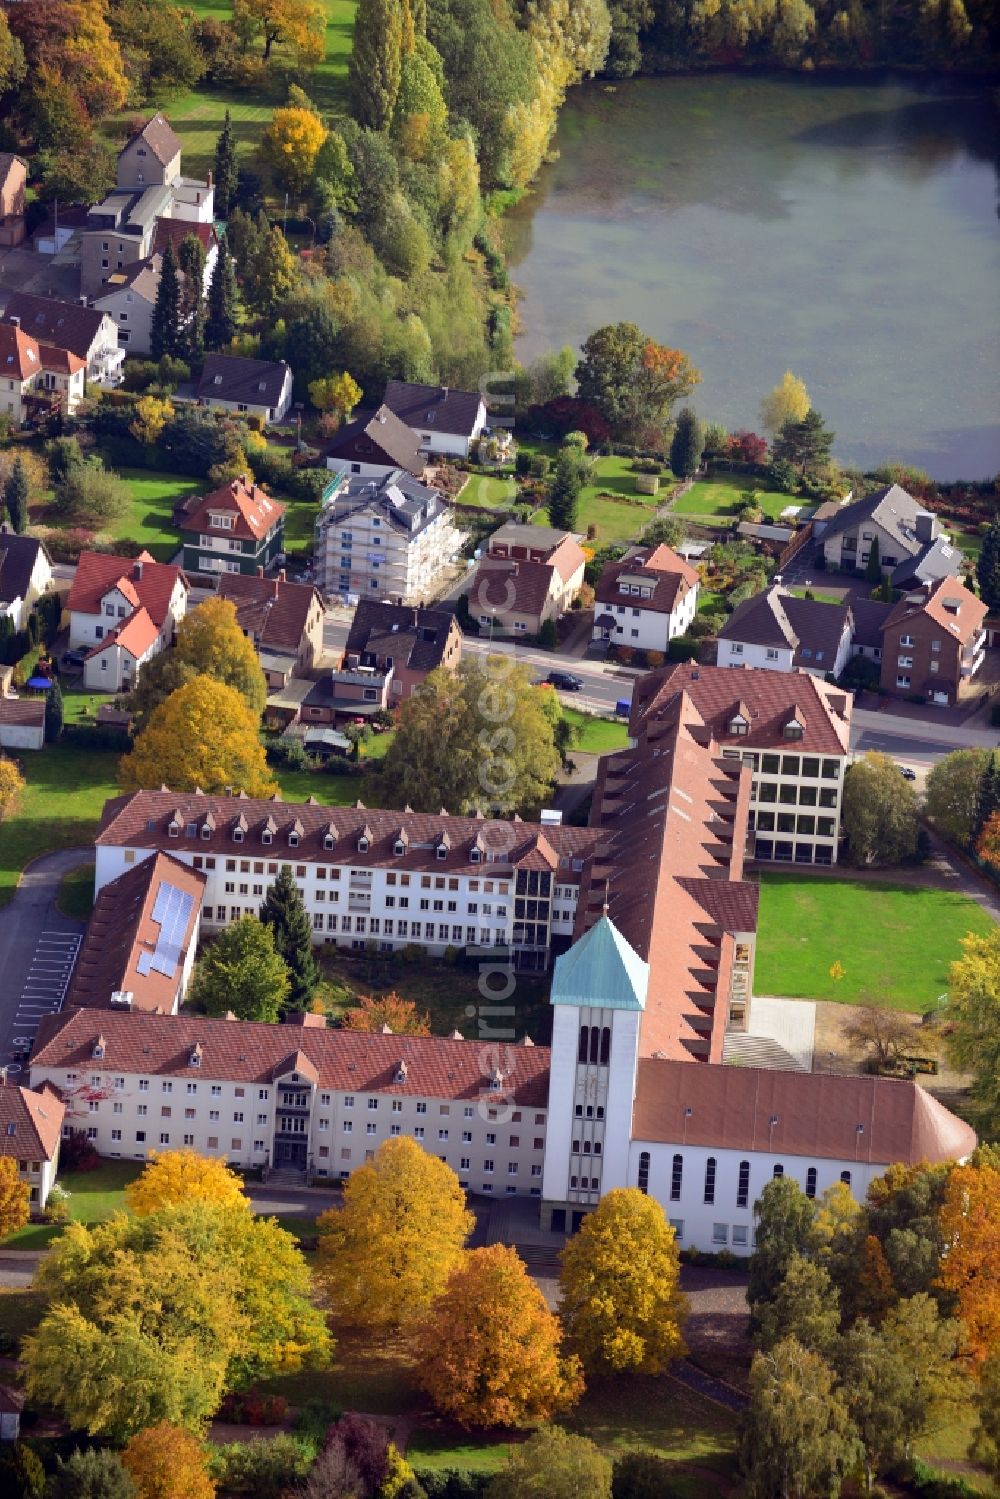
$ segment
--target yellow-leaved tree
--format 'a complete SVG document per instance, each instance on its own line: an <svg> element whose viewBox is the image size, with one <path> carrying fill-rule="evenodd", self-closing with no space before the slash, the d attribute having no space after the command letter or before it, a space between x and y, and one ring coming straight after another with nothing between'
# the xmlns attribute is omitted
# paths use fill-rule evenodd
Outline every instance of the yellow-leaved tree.
<svg viewBox="0 0 1000 1499"><path fill-rule="evenodd" d="M208 1473L206 1449L190 1432L164 1421L136 1433L121 1453L121 1462L131 1476L136 1492L136 1499L215 1499L216 1485Z"/></svg>
<svg viewBox="0 0 1000 1499"><path fill-rule="evenodd" d="M474 1224L456 1175L446 1163L424 1151L415 1141L401 1136L384 1142L372 1160L355 1171L345 1187L342 1210L329 1210L318 1219L319 1241L316 1276L335 1317L343 1323L385 1331L407 1327L420 1320L443 1290L449 1276L461 1260L463 1245Z"/></svg>
<svg viewBox="0 0 1000 1499"><path fill-rule="evenodd" d="M270 165L280 183L293 194L303 193L312 179L317 155L326 136L326 130L319 116L304 107L277 108L263 134L259 150L265 164Z"/></svg>
<svg viewBox="0 0 1000 1499"><path fill-rule="evenodd" d="M563 1251L561 1316L566 1330L568 1347L579 1355L586 1372L658 1374L686 1351L681 1331L688 1307L679 1287L679 1257L675 1235L657 1201L635 1188L614 1189L604 1197Z"/></svg>
<svg viewBox="0 0 1000 1499"><path fill-rule="evenodd" d="M209 677L234 689L240 694L252 714L259 719L265 706L267 691L266 679L251 640L245 636L238 622L235 603L228 599L216 597L208 600L186 614L178 627L176 643L172 650L162 652L146 664L129 698L129 706L134 715L136 732L140 734L154 709L180 687L199 675Z"/></svg>
<svg viewBox="0 0 1000 1499"><path fill-rule="evenodd" d="M957 1315L964 1325L967 1351L977 1368L1000 1351L1000 1248L1000 1170L989 1164L955 1166L948 1176L938 1222L945 1248L936 1284L957 1298Z"/></svg>
<svg viewBox="0 0 1000 1499"><path fill-rule="evenodd" d="M249 1207L241 1179L220 1160L201 1156L191 1148L151 1153L149 1161L139 1176L126 1188L125 1197L128 1208L138 1216L143 1217L162 1209L181 1205L193 1201Z"/></svg>
<svg viewBox="0 0 1000 1499"><path fill-rule="evenodd" d="M30 1212L30 1186L19 1178L16 1159L6 1156L0 1156L0 1241L26 1225Z"/></svg>
<svg viewBox="0 0 1000 1499"><path fill-rule="evenodd" d="M514 1427L533 1425L572 1405L584 1390L579 1359L563 1355L561 1326L515 1250L500 1244L466 1252L413 1338L417 1357L417 1381L440 1413L465 1425Z"/></svg>
<svg viewBox="0 0 1000 1499"><path fill-rule="evenodd" d="M802 420L811 407L811 400L804 382L790 371L786 371L781 380L772 391L761 400L760 414L762 425L772 436L776 435L787 421L797 422Z"/></svg>
<svg viewBox="0 0 1000 1499"><path fill-rule="evenodd" d="M140 398L136 406L136 415L129 428L131 434L140 444L153 445L157 442L173 412L173 406L169 399L162 399L152 395L147 395Z"/></svg>
<svg viewBox="0 0 1000 1499"><path fill-rule="evenodd" d="M0 819L6 814L24 787L25 782L16 765L12 760L5 758L0 758Z"/></svg>
<svg viewBox="0 0 1000 1499"><path fill-rule="evenodd" d="M229 787L255 797L269 797L279 789L268 769L256 719L242 697L235 689L201 674L179 688L154 709L145 728L136 739L133 750L119 762L119 783L125 792L165 784L177 791L200 789L212 793L222 793Z"/></svg>
<svg viewBox="0 0 1000 1499"><path fill-rule="evenodd" d="M310 400L317 410L328 412L336 412L347 421L363 395L361 387L347 371L340 374L322 377L311 382L308 387Z"/></svg>

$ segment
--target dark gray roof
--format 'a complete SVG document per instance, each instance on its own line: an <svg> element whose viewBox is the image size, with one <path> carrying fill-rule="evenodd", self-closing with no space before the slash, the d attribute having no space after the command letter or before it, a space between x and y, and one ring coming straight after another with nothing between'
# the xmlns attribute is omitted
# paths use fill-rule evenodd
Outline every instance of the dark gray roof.
<svg viewBox="0 0 1000 1499"><path fill-rule="evenodd" d="M925 507L896 483L874 492L840 508L829 520L823 535L824 542L834 536L868 521L873 521L892 537L898 546L910 557L915 556L923 546L916 533L916 517L925 512Z"/></svg>
<svg viewBox="0 0 1000 1499"><path fill-rule="evenodd" d="M25 597L34 567L40 551L49 557L43 542L31 537L4 533L0 533L0 602L9 603L16 599Z"/></svg>
<svg viewBox="0 0 1000 1499"><path fill-rule="evenodd" d="M136 140L141 139L161 164L166 165L181 151L181 142L163 115L158 112L143 124L145 125L130 138L123 150L127 150Z"/></svg>
<svg viewBox="0 0 1000 1499"><path fill-rule="evenodd" d="M773 587L738 605L718 637L768 647L793 648L793 667L824 671L832 668L850 615L847 607L793 596L779 587Z"/></svg>
<svg viewBox="0 0 1000 1499"><path fill-rule="evenodd" d="M14 292L8 297L4 313L6 321L18 316L23 331L38 340L69 351L87 360L107 313L99 309L42 297L24 292Z"/></svg>
<svg viewBox="0 0 1000 1499"><path fill-rule="evenodd" d="M963 558L963 552L943 537L938 537L932 542L925 544L915 556L908 558L894 569L891 578L894 587L901 588L909 587L918 582L929 582L960 575Z"/></svg>
<svg viewBox="0 0 1000 1499"><path fill-rule="evenodd" d="M482 398L478 393L455 390L448 387L409 383L391 379L386 386L383 402L398 418L419 433L423 429L470 438L474 430Z"/></svg>
<svg viewBox="0 0 1000 1499"><path fill-rule="evenodd" d="M319 528L340 522L369 507L374 508L395 530L405 534L416 535L437 519L448 506L439 491L421 484L404 472L397 470L381 479L349 478L324 505L317 524Z"/></svg>
<svg viewBox="0 0 1000 1499"><path fill-rule="evenodd" d="M388 465L404 470L416 478L422 474L425 464L419 453L419 441L416 434L384 404L372 412L363 412L337 432L325 450L325 458L339 457L346 461L377 462L380 454L388 460Z"/></svg>
<svg viewBox="0 0 1000 1499"><path fill-rule="evenodd" d="M202 375L196 389L198 399L213 398L275 408L279 403L288 367L285 361L265 361L213 353L205 356ZM221 383L217 383L217 377L221 377Z"/></svg>
<svg viewBox="0 0 1000 1499"><path fill-rule="evenodd" d="M880 648L882 644L882 633L884 625L894 606L892 603L863 598L853 598L850 604L850 610L854 621L853 640L855 645L870 648Z"/></svg>
<svg viewBox="0 0 1000 1499"><path fill-rule="evenodd" d="M416 608L362 598L357 605L344 651L374 658L368 664L376 665L390 655L395 662L414 671L429 672L440 665L454 620L453 613L448 609Z"/></svg>

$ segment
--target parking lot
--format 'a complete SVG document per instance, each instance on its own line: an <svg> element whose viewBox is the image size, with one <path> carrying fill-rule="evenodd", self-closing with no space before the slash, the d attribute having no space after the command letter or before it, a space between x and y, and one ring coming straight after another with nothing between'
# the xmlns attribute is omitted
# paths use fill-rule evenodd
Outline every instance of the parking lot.
<svg viewBox="0 0 1000 1499"><path fill-rule="evenodd" d="M45 930L39 937L19 997L13 1023L13 1032L10 1039L11 1072L19 1059L31 1050L41 1018L60 1009L66 994L81 941L80 935L57 930Z"/></svg>

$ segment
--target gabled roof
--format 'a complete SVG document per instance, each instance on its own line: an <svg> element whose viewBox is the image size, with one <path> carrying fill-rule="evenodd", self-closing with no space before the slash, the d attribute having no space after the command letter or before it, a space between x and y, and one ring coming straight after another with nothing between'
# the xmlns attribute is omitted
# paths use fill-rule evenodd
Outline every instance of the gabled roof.
<svg viewBox="0 0 1000 1499"><path fill-rule="evenodd" d="M916 1083L864 1076L776 1071L746 1067L712 1066L693 1071L687 1064L642 1056L639 1061L632 1133L635 1140L765 1152L776 1160L789 1156L844 1160L867 1164L938 1162L964 1158L977 1146L976 1133Z"/></svg>
<svg viewBox="0 0 1000 1499"><path fill-rule="evenodd" d="M160 113L156 113L129 139L123 151L141 140L159 162L166 166L181 150L181 141L172 129L165 117Z"/></svg>
<svg viewBox="0 0 1000 1499"><path fill-rule="evenodd" d="M644 1010L649 977L649 967L625 939L607 915L603 915L571 948L557 959L554 968L550 1002L554 1005L569 1005L617 1009Z"/></svg>
<svg viewBox="0 0 1000 1499"><path fill-rule="evenodd" d="M386 385L383 402L398 418L419 434L424 430L471 438L478 418L482 399L478 393L456 390L446 387L411 383L399 380L389 380Z"/></svg>
<svg viewBox="0 0 1000 1499"><path fill-rule="evenodd" d="M892 572L891 580L895 588L911 586L915 583L929 583L941 578L956 577L960 575L964 558L961 549L955 546L945 537L939 536L933 541L924 545L915 555L899 563Z"/></svg>
<svg viewBox="0 0 1000 1499"><path fill-rule="evenodd" d="M556 570L552 564L523 560L510 560L488 556L479 563L469 596L469 606L472 614L495 612L500 617L515 614L522 614L539 619L551 593Z"/></svg>
<svg viewBox="0 0 1000 1499"><path fill-rule="evenodd" d="M37 340L25 333L23 328L4 321L0 326L0 378L14 379L22 382L38 374L42 367L40 352Z"/></svg>
<svg viewBox="0 0 1000 1499"><path fill-rule="evenodd" d="M453 613L443 608L418 608L393 604L377 600L361 599L355 610L345 648L345 654L372 655L380 662L390 655L397 664L415 672L428 673L440 666L450 637L457 628Z"/></svg>
<svg viewBox="0 0 1000 1499"><path fill-rule="evenodd" d="M14 171L15 167L19 167L24 174L28 168L25 160L14 153L3 151L0 155L0 191L5 186L7 179Z"/></svg>
<svg viewBox="0 0 1000 1499"><path fill-rule="evenodd" d="M48 1088L41 1092L6 1082L0 1084L0 1155L31 1160L51 1160L58 1148L65 1108L58 1096Z"/></svg>
<svg viewBox="0 0 1000 1499"><path fill-rule="evenodd" d="M382 465L388 468L402 469L419 479L426 465L419 452L419 442L416 434L384 404L375 411L362 413L338 431L324 451L324 457Z"/></svg>
<svg viewBox="0 0 1000 1499"><path fill-rule="evenodd" d="M170 599L179 580L186 591L190 586L184 572L174 565L159 563L145 550L134 560L93 552L82 552L67 603L69 611L87 614L99 614L102 600L108 592L117 587L134 607L142 605L159 629L167 618Z"/></svg>
<svg viewBox="0 0 1000 1499"><path fill-rule="evenodd" d="M848 606L795 597L776 584L738 605L719 634L719 639L772 648L789 649L793 652L793 665L825 671L832 669L842 640L850 624L851 614Z"/></svg>
<svg viewBox="0 0 1000 1499"><path fill-rule="evenodd" d="M0 531L0 603L9 603L18 598L25 598L30 582L40 552L51 566L51 560L44 543L30 536Z"/></svg>
<svg viewBox="0 0 1000 1499"><path fill-rule="evenodd" d="M695 569L669 547L661 545L650 551L644 548L635 549L621 561L605 564L596 588L596 603L604 606L626 604L649 612L669 614L673 612L680 596L688 589L698 585L700 579ZM623 591L622 578L634 580L652 590L649 598Z"/></svg>
<svg viewBox="0 0 1000 1499"><path fill-rule="evenodd" d="M322 613L322 600L314 585L287 581L282 574L274 578L242 574L222 574L219 581L218 596L235 604L239 627L250 634L259 648L295 653L299 650L313 607L317 606Z"/></svg>
<svg viewBox="0 0 1000 1499"><path fill-rule="evenodd" d="M555 528L515 522L506 522L495 530L489 538L489 547L499 544L508 547L523 547L529 551L541 553L547 560L567 538L575 539L574 533Z"/></svg>
<svg viewBox="0 0 1000 1499"><path fill-rule="evenodd" d="M82 358L87 359L108 315L100 309L46 298L23 292L14 292L7 299L4 315L7 320L15 316L19 317L21 328L31 337L70 351Z"/></svg>
<svg viewBox="0 0 1000 1499"><path fill-rule="evenodd" d="M110 631L87 652L87 659L92 658L113 647L122 649L139 662L159 638L159 629L146 608L141 605Z"/></svg>
<svg viewBox="0 0 1000 1499"><path fill-rule="evenodd" d="M219 243L213 225L209 224L165 217L157 217L151 248L154 255L162 256L168 243L172 243L176 252L184 239L192 235L197 238L207 252ZM209 354L205 360L228 357Z"/></svg>
<svg viewBox="0 0 1000 1499"><path fill-rule="evenodd" d="M882 633L886 622L894 607L892 603L859 597L853 597L850 603L850 611L853 621L853 641L856 646L862 646L872 649L882 647Z"/></svg>
<svg viewBox="0 0 1000 1499"><path fill-rule="evenodd" d="M0 724L23 727L37 728L44 725L45 713L45 705L44 698L38 697L27 698L0 696Z"/></svg>
<svg viewBox="0 0 1000 1499"><path fill-rule="evenodd" d="M908 593L896 603L884 625L885 633L896 631L908 622L923 616L931 620L955 641L962 645L968 644L980 630L989 612L988 607L956 579L947 578Z"/></svg>
<svg viewBox="0 0 1000 1499"><path fill-rule="evenodd" d="M184 532L212 534L213 529L210 523L210 512L228 513L234 515L234 524L224 535L262 541L285 514L285 505L271 497L257 484L245 476L240 477L200 498L181 520L180 529ZM216 528L216 536L224 533Z"/></svg>
<svg viewBox="0 0 1000 1499"><path fill-rule="evenodd" d="M109 277L106 291L100 296L94 299L94 306L99 307L115 294L125 290L131 291L132 295L155 305L162 267L162 254L155 254L145 259L132 263L125 269Z"/></svg>
<svg viewBox="0 0 1000 1499"><path fill-rule="evenodd" d="M217 399L274 408L279 404L289 367L285 361L265 361L215 353L206 356L201 377L196 388L196 394L199 399Z"/></svg>
<svg viewBox="0 0 1000 1499"><path fill-rule="evenodd" d="M824 543L834 536L869 521L874 522L892 537L895 543L909 556L915 555L923 545L916 535L916 517L925 512L925 507L896 483L840 507L828 521L823 534Z"/></svg>

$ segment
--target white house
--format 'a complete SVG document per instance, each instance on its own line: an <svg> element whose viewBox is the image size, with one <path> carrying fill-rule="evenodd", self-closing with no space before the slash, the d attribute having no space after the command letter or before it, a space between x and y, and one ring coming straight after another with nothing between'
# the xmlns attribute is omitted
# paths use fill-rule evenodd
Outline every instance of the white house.
<svg viewBox="0 0 1000 1499"><path fill-rule="evenodd" d="M718 635L717 662L720 667L740 666L785 672L800 670L839 677L851 656L853 641L853 618L850 606L796 597L778 583L737 606Z"/></svg>
<svg viewBox="0 0 1000 1499"><path fill-rule="evenodd" d="M149 356L151 349L152 320L155 307L163 257L158 255L145 260L133 263L124 271L114 273L109 277L106 290L94 300L93 305L113 318L117 326L119 344L131 355Z"/></svg>
<svg viewBox="0 0 1000 1499"><path fill-rule="evenodd" d="M700 583L696 570L669 547L661 544L654 549L634 548L623 560L605 565L597 586L593 639L617 646L666 654L670 640L685 633L695 616Z"/></svg>
<svg viewBox="0 0 1000 1499"><path fill-rule="evenodd" d="M376 411L358 413L354 418L339 429L324 451L325 465L336 473L348 473L353 477L382 479L397 471L402 471L417 479L421 478L426 464L416 434L393 414L386 405L382 405Z"/></svg>
<svg viewBox="0 0 1000 1499"><path fill-rule="evenodd" d="M206 355L201 376L196 388L197 400L206 407L260 418L264 423L277 423L283 420L291 406L293 378L291 369L285 361L266 361L216 353Z"/></svg>
<svg viewBox="0 0 1000 1499"><path fill-rule="evenodd" d="M416 384L399 380L391 380L387 383L383 399L384 406L416 434L421 451L430 457L441 456L469 457L473 444L482 433L487 417L485 402L478 393L454 390L448 387Z"/></svg>
<svg viewBox="0 0 1000 1499"><path fill-rule="evenodd" d="M53 577L51 559L44 544L35 538L14 533L6 520L0 527L0 614L11 617L16 630L23 627L34 603L51 585Z"/></svg>
<svg viewBox="0 0 1000 1499"><path fill-rule="evenodd" d="M422 485L400 470L381 480L343 476L325 497L315 524L314 559L317 585L324 594L385 599L406 604L422 604L432 597L459 544L452 507L438 491Z"/></svg>
<svg viewBox="0 0 1000 1499"><path fill-rule="evenodd" d="M0 748L14 750L22 749L35 751L43 749L45 732L45 704L43 698L0 695Z"/></svg>
<svg viewBox="0 0 1000 1499"><path fill-rule="evenodd" d="M56 1175L65 1110L63 1102L55 1091L41 1084L36 1090L9 1081L5 1070L0 1079L0 1154L16 1160L19 1178L29 1184L31 1209L39 1211L44 1208Z"/></svg>
<svg viewBox="0 0 1000 1499"><path fill-rule="evenodd" d="M44 416L55 410L72 417L84 398L86 366L85 361L67 349L39 341L24 331L15 315L9 322L0 322L0 408L18 427L27 423L34 417Z"/></svg>
<svg viewBox="0 0 1000 1499"><path fill-rule="evenodd" d="M65 302L17 290L8 296L4 310L4 320L20 327L26 335L44 345L67 352L86 362L86 380L101 385L120 384L124 352L119 346L117 329L114 321L105 311L79 303Z"/></svg>
<svg viewBox="0 0 1000 1499"><path fill-rule="evenodd" d="M84 667L84 685L91 690L117 692L133 685L144 663L172 643L177 625L186 611L190 585L181 568L156 562L147 551L132 560L103 554L83 552L80 557L67 605L70 615L70 649L88 651Z"/></svg>

